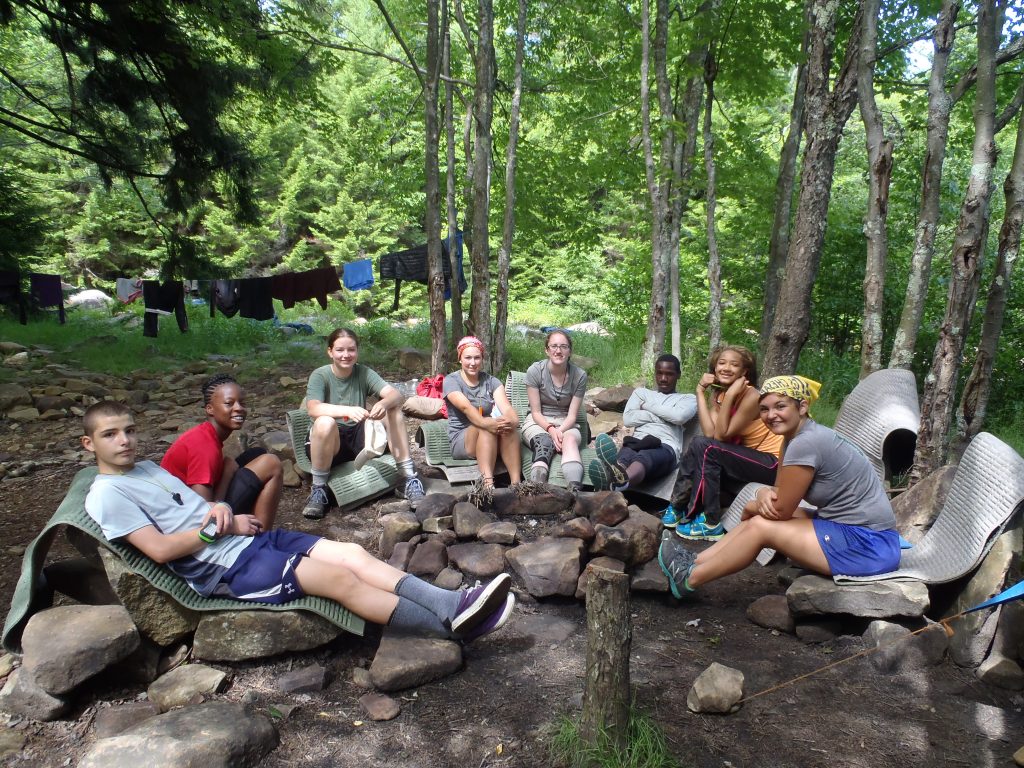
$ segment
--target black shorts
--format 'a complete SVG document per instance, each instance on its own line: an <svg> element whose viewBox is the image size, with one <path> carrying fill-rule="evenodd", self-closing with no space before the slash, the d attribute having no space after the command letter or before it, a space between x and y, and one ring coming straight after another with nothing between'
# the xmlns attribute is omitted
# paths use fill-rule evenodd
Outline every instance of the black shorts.
<svg viewBox="0 0 1024 768"><path fill-rule="evenodd" d="M365 441L365 428L362 422L351 427L337 425L340 445L338 451L334 457L331 466L333 467L347 461L352 461L363 449ZM304 446L306 455L311 460L311 442L310 435L308 432Z"/></svg>
<svg viewBox="0 0 1024 768"><path fill-rule="evenodd" d="M229 504L235 514L252 514L255 502L263 489L263 485L258 476L246 466L252 461L268 452L262 448L251 448L239 455L235 460L239 466L232 478L226 491L224 501Z"/></svg>

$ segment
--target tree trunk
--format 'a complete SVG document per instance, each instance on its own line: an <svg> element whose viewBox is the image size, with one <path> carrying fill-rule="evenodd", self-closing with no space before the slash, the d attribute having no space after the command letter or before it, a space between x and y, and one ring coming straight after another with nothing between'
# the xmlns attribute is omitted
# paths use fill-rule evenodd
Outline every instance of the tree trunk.
<svg viewBox="0 0 1024 768"><path fill-rule="evenodd" d="M831 93L828 87L838 8L832 0L813 0L810 15L811 19L808 54L805 122L807 133L795 226L787 255L785 274L780 288L779 299L762 368L764 377L794 372L802 349L808 337L810 321L809 308L823 246L837 151L842 132L856 102L856 62L862 29L860 5L854 20L844 62Z"/></svg>
<svg viewBox="0 0 1024 768"><path fill-rule="evenodd" d="M801 136L804 129L804 108L806 84L806 57L809 46L811 0L807 0L805 11L805 21L807 25L802 42L801 57L796 73L794 95L787 135L780 154L778 174L775 189L775 203L765 282L761 328L758 353L760 360L764 359L778 301L779 292L786 265L786 257L789 245L790 220Z"/></svg>
<svg viewBox="0 0 1024 768"><path fill-rule="evenodd" d="M933 34L933 60L928 89L928 115L926 137L926 152L922 169L921 199L905 299L889 362L889 367L909 369L912 364L930 278L930 273L939 216L942 172L948 136L949 121L953 100L945 85L945 79L956 30L955 23L961 7L959 0L944 0Z"/></svg>
<svg viewBox="0 0 1024 768"><path fill-rule="evenodd" d="M440 0L427 0L427 27L426 74L424 85L425 134L425 205L431 338L431 373L436 374L445 371L446 341L446 327L442 245L440 235L440 212L441 208L439 156L438 86L440 81L441 59L440 30Z"/></svg>
<svg viewBox="0 0 1024 768"><path fill-rule="evenodd" d="M709 305L709 325L710 349L714 350L721 342L722 287L720 258L717 241L715 218L717 200L716 183L716 172L714 156L714 138L712 130L712 112L714 100L714 81L718 70L713 47L708 52L704 78L706 93L703 130L704 156L706 176L706 223L708 246L708 279L710 300Z"/></svg>
<svg viewBox="0 0 1024 768"><path fill-rule="evenodd" d="M1004 184L1005 209L1004 218L1000 232L995 270L989 287L981 336L975 362L967 379L957 412L956 433L953 449L957 459L984 424L991 387L991 376L998 342L1002 329L1013 267L1020 252L1022 223L1024 219L1024 115L1018 117L1018 127L1014 154L1010 170Z"/></svg>
<svg viewBox="0 0 1024 768"><path fill-rule="evenodd" d="M513 94L511 106L508 146L506 156L505 185L506 191L502 241L498 261L498 283L494 340L491 358L491 371L501 371L505 364L505 340L508 312L508 287L515 220L514 209L516 198L515 182L522 88L525 31L527 10L525 0L518 0L518 9L516 33Z"/></svg>
<svg viewBox="0 0 1024 768"><path fill-rule="evenodd" d="M977 19L978 55L976 97L974 112L975 132L971 171L952 247L952 267L945 316L941 325L930 371L925 381L917 446L910 482L914 483L943 464L962 355L977 295L989 219L989 205L993 187L992 176L997 151L994 139L995 83L995 56L998 37L995 0L981 0Z"/></svg>
<svg viewBox="0 0 1024 768"><path fill-rule="evenodd" d="M473 161L473 214L471 254L473 268L470 313L471 330L483 343L488 351L491 347L489 210L491 179L492 123L495 82L495 53L493 43L493 0L479 0L479 29L477 41L475 66L476 80L474 115L476 125Z"/></svg>
<svg viewBox="0 0 1024 768"><path fill-rule="evenodd" d="M596 747L606 739L620 749L626 746L631 699L629 662L631 642L631 626L629 608L629 575L602 568L593 568L590 573L586 599L587 621L587 648L585 680L580 728L581 741Z"/></svg>
<svg viewBox="0 0 1024 768"><path fill-rule="evenodd" d="M865 130L869 168L869 194L864 226L867 248L864 282L864 303L862 331L860 379L880 369L882 348L885 274L888 248L887 233L887 208L893 158L893 143L885 134L881 114L875 98L873 78L877 53L877 26L880 0L865 0L863 11L864 28L858 65L858 99Z"/></svg>
<svg viewBox="0 0 1024 768"><path fill-rule="evenodd" d="M457 215L455 181L456 175L453 85L450 80L451 76L450 57L450 16L447 11L447 0L444 0L442 15L443 45L443 72L445 76L445 122L447 171L446 178L447 221L449 244L449 256L452 273L450 311L453 343L464 335L463 327L462 290L458 279L457 246L458 219Z"/></svg>

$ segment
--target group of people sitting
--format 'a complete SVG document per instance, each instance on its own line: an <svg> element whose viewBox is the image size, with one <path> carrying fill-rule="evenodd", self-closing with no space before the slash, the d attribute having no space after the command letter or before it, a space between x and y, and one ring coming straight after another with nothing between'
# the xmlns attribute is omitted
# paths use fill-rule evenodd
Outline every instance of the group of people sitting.
<svg viewBox="0 0 1024 768"><path fill-rule="evenodd" d="M755 357L741 346L716 349L693 395L676 393L681 364L672 354L659 357L655 367L655 389L636 388L627 404L623 421L634 430L619 449L607 435L598 436L589 475L595 487L626 490L677 471L676 490L662 521L679 535L664 538L658 557L675 597L684 597L706 582L747 567L763 547L772 547L806 568L825 574L869 575L898 567L899 541L889 500L871 465L859 450L809 417L820 385L800 376L774 377L758 387ZM506 623L515 605L507 573L464 591L443 590L376 559L359 546L274 527L283 484L280 459L262 449L250 449L233 459L223 457L224 441L245 424L245 392L233 378L221 375L209 379L201 388L206 421L182 434L160 462L136 461L137 439L132 409L111 400L90 406L83 419L83 447L95 455L99 472L85 505L108 539L123 538L156 562L166 563L199 593L260 602L286 602L308 594L333 598L364 619L391 626L470 641ZM500 457L513 484L522 481L521 442L532 448L531 481L545 482L553 455L560 453L562 474L571 488L580 489L584 479L578 418L586 389L587 373L571 362L572 340L567 331L555 330L545 337L545 358L530 366L525 377L530 412L521 421L500 381L483 370L484 345L472 335L457 345L460 368L443 379L452 456L476 459L484 487L493 486L495 465ZM412 462L400 392L358 361L358 337L349 329L337 329L326 340L329 363L310 374L305 405L312 419L305 445L312 467L312 489L302 514L322 518L332 502L327 484L333 465L365 458L367 423L383 423L389 448L404 479L400 492L414 505L425 493ZM765 483L743 512L743 521L726 535L721 524L721 487L725 481ZM698 556L680 539L715 541ZM685 442L686 427L697 418L702 435ZM802 499L818 508L813 512L799 506Z"/></svg>

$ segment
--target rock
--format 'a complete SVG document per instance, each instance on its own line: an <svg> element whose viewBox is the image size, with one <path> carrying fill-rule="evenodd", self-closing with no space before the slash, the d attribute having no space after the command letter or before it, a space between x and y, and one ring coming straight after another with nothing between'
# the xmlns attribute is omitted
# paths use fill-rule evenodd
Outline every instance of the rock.
<svg viewBox="0 0 1024 768"><path fill-rule="evenodd" d="M120 558L105 549L101 549L100 554L110 585L141 634L160 646L168 646L195 631L199 622L199 614L184 607L165 593L153 586L143 577L130 570Z"/></svg>
<svg viewBox="0 0 1024 768"><path fill-rule="evenodd" d="M283 460L288 459L293 460L295 459L290 433L285 431L276 430L265 433L261 438L260 441L266 450Z"/></svg>
<svg viewBox="0 0 1024 768"><path fill-rule="evenodd" d="M23 748L26 738L26 734L22 731L18 731L8 728L0 730L0 759L4 759L13 757L19 754Z"/></svg>
<svg viewBox="0 0 1024 768"><path fill-rule="evenodd" d="M765 595L752 602L747 609L746 615L751 622L767 629L772 629L791 634L795 633L795 621L789 609L787 598L783 595Z"/></svg>
<svg viewBox="0 0 1024 768"><path fill-rule="evenodd" d="M297 488L302 486L302 480L293 461L289 459L282 460L283 486L291 488Z"/></svg>
<svg viewBox="0 0 1024 768"><path fill-rule="evenodd" d="M59 411L66 411L75 405L75 401L63 396L57 396L41 395L34 398L32 404L40 413L52 410ZM2 394L0 394L0 406L2 406Z"/></svg>
<svg viewBox="0 0 1024 768"><path fill-rule="evenodd" d="M1013 528L1000 535L989 552L943 617L955 615L994 596L1003 589L1012 568L1021 559L1021 529ZM959 619L955 634L950 643L950 655L954 662L963 667L977 667L983 660L993 642L1003 605L991 611L979 611L968 614Z"/></svg>
<svg viewBox="0 0 1024 768"><path fill-rule="evenodd" d="M907 491L895 497L892 501L892 507L896 517L898 531L911 543L918 543L930 528L932 523L944 504L956 469L955 465L946 465L928 475Z"/></svg>
<svg viewBox="0 0 1024 768"><path fill-rule="evenodd" d="M454 523L452 515L451 516L435 517L426 518L422 523L422 529L424 533L438 533L445 531L452 530Z"/></svg>
<svg viewBox="0 0 1024 768"><path fill-rule="evenodd" d="M1024 766L1024 747L1022 747L1015 752L1014 751L1013 757L1015 764L1019 766Z"/></svg>
<svg viewBox="0 0 1024 768"><path fill-rule="evenodd" d="M98 558L82 557L75 557L52 563L44 567L43 571L46 582L50 587L80 603L88 605L107 605L120 604L117 597Z"/></svg>
<svg viewBox="0 0 1024 768"><path fill-rule="evenodd" d="M1016 661L998 654L990 654L988 658L976 669L976 676L985 683L1009 690L1024 690L1024 671Z"/></svg>
<svg viewBox="0 0 1024 768"><path fill-rule="evenodd" d="M197 694L204 696L216 694L226 680L226 673L201 664L187 664L173 669L153 682L147 689L148 698L163 712L175 707L187 704Z"/></svg>
<svg viewBox="0 0 1024 768"><path fill-rule="evenodd" d="M515 523L506 521L494 522L481 526L477 532L477 536L482 542L505 545L511 545L515 543L518 531L518 527Z"/></svg>
<svg viewBox="0 0 1024 768"><path fill-rule="evenodd" d="M1019 727L1017 723L1018 714L996 706L973 702L971 707L973 716L973 725L982 736L990 740L1008 741L1012 738L1016 738L1019 734Z"/></svg>
<svg viewBox="0 0 1024 768"><path fill-rule="evenodd" d="M587 586L589 582L591 572L596 568L604 568L619 573L625 573L625 563L620 560L609 557L597 557L588 562L579 577L575 594L576 599L585 599Z"/></svg>
<svg viewBox="0 0 1024 768"><path fill-rule="evenodd" d="M548 516L560 514L571 509L575 498L570 490L546 484L540 486L543 490L520 495L516 490L509 488L501 488L495 489L490 509L499 516Z"/></svg>
<svg viewBox="0 0 1024 768"><path fill-rule="evenodd" d="M476 538L480 529L486 524L495 522L494 516L483 512L474 505L468 502L458 502L452 510L453 525L457 536L462 539Z"/></svg>
<svg viewBox="0 0 1024 768"><path fill-rule="evenodd" d="M7 412L6 417L12 421L21 422L32 422L40 419L41 413L34 407L17 407Z"/></svg>
<svg viewBox="0 0 1024 768"><path fill-rule="evenodd" d="M742 672L713 662L695 681L687 696L686 704L689 710L696 713L704 713L727 714L738 709L738 703L743 697L744 676Z"/></svg>
<svg viewBox="0 0 1024 768"><path fill-rule="evenodd" d="M402 571L407 571L409 562L412 556L415 546L410 542L400 542L394 545L391 555L387 560L388 564Z"/></svg>
<svg viewBox="0 0 1024 768"><path fill-rule="evenodd" d="M277 683L277 689L284 693L310 693L320 691L326 688L328 680L328 672L326 668L318 664L313 664L308 666L290 670L279 677Z"/></svg>
<svg viewBox="0 0 1024 768"><path fill-rule="evenodd" d="M406 570L410 573L428 579L434 579L448 564L448 556L446 547L442 542L436 539L431 539L418 545L415 549L410 559Z"/></svg>
<svg viewBox="0 0 1024 768"><path fill-rule="evenodd" d="M949 644L949 639L942 625L930 621L926 620L909 620L899 623L880 620L871 621L862 637L878 649L869 657L873 666L881 673L901 672L930 667L941 663ZM927 625L927 629L911 636L911 632L919 630Z"/></svg>
<svg viewBox="0 0 1024 768"><path fill-rule="evenodd" d="M27 347L16 342L8 341L0 341L0 354L8 355L20 352L27 351Z"/></svg>
<svg viewBox="0 0 1024 768"><path fill-rule="evenodd" d="M9 675L3 688L0 692L0 710L36 721L49 721L57 719L64 715L70 708L70 701L62 697L49 694L35 683L30 672L26 671L24 667L19 667Z"/></svg>
<svg viewBox="0 0 1024 768"><path fill-rule="evenodd" d="M586 517L576 517L564 523L552 532L555 537L577 538L583 541L588 542L592 541L596 533L593 523Z"/></svg>
<svg viewBox="0 0 1024 768"><path fill-rule="evenodd" d="M396 352L399 365L407 371L416 372L429 368L430 364L430 352L407 347L398 348Z"/></svg>
<svg viewBox="0 0 1024 768"><path fill-rule="evenodd" d="M379 551L382 558L386 559L390 557L395 544L401 541L407 541L420 532L420 522L414 513L406 511L382 516L379 521L383 528L379 545Z"/></svg>
<svg viewBox="0 0 1024 768"><path fill-rule="evenodd" d="M806 619L796 622L795 631L796 636L802 641L809 644L825 643L836 639L842 632L842 623L834 619Z"/></svg>
<svg viewBox="0 0 1024 768"><path fill-rule="evenodd" d="M65 605L35 613L26 625L22 639L24 650L23 668L30 674L34 683L52 695L66 694L83 682L130 655L139 646L139 635L127 611L121 606L99 606Z"/></svg>
<svg viewBox="0 0 1024 768"><path fill-rule="evenodd" d="M361 689L368 690L373 688L373 683L368 669L360 667L354 667L352 670L352 683Z"/></svg>
<svg viewBox="0 0 1024 768"><path fill-rule="evenodd" d="M669 590L668 580L655 558L643 564L636 569L633 574L630 587L632 591L665 592Z"/></svg>
<svg viewBox="0 0 1024 768"><path fill-rule="evenodd" d="M94 722L94 734L97 739L102 739L114 736L150 718L160 714L159 708L150 701L139 701L98 709Z"/></svg>
<svg viewBox="0 0 1024 768"><path fill-rule="evenodd" d="M399 715L401 711L400 705L392 698L383 694L377 693L366 693L359 698L358 702L364 711L371 720L378 721L385 721L393 719Z"/></svg>
<svg viewBox="0 0 1024 768"><path fill-rule="evenodd" d="M444 589L455 590L461 586L463 579L463 574L455 568L447 567L438 574L433 583L437 586Z"/></svg>
<svg viewBox="0 0 1024 768"><path fill-rule="evenodd" d="M601 497L589 513L589 518L594 525L615 526L627 519L629 515L628 506L625 498L620 492L601 492ZM600 494L594 494L595 498Z"/></svg>
<svg viewBox="0 0 1024 768"><path fill-rule="evenodd" d="M488 579L502 572L505 568L505 548L499 545L479 542L469 542L452 545L448 549L448 558L458 569L472 578L481 579Z"/></svg>
<svg viewBox="0 0 1024 768"><path fill-rule="evenodd" d="M317 614L300 611L230 610L229 611L204 613L195 632L193 649L194 657L205 660L238 661L273 656L281 653L308 650L326 644L340 635L343 630Z"/></svg>
<svg viewBox="0 0 1024 768"><path fill-rule="evenodd" d="M607 556L618 560L627 561L630 556L630 539L626 532L619 528L600 524L595 526L595 537L589 548L590 554Z"/></svg>
<svg viewBox="0 0 1024 768"><path fill-rule="evenodd" d="M634 387L622 384L601 390L593 394L591 400L596 407L603 411L608 411L623 412L627 401L634 391Z"/></svg>
<svg viewBox="0 0 1024 768"><path fill-rule="evenodd" d="M786 592L790 610L796 617L826 614L846 614L869 618L885 618L897 616L917 617L922 616L929 606L929 596L927 586L920 582L884 581L837 585L830 579L815 574L797 578Z"/></svg>
<svg viewBox="0 0 1024 768"><path fill-rule="evenodd" d="M162 649L150 641L143 638L138 647L133 653L110 668L106 675L125 684L132 683L147 685L155 680L158 676Z"/></svg>
<svg viewBox="0 0 1024 768"><path fill-rule="evenodd" d="M4 653L0 655L0 678L4 678L8 676L15 667L15 659L10 653Z"/></svg>
<svg viewBox="0 0 1024 768"><path fill-rule="evenodd" d="M552 595L563 595L567 596L575 594L580 571L584 545L579 539L553 538L542 538L532 542L523 544L508 551L506 557L510 565L524 583L528 592L536 597L544 597Z"/></svg>
<svg viewBox="0 0 1024 768"><path fill-rule="evenodd" d="M812 572L795 565L784 565L778 572L777 577L779 584L785 587L791 586L800 576L810 575Z"/></svg>
<svg viewBox="0 0 1024 768"><path fill-rule="evenodd" d="M189 707L151 718L113 737L98 740L78 764L78 768L137 768L141 765L164 766L201 766L205 768L250 768L258 765L280 743L277 731L267 716L248 712L242 703L211 702L197 706Z"/></svg>
<svg viewBox="0 0 1024 768"><path fill-rule="evenodd" d="M462 665L462 653L459 645L451 640L400 635L386 629L370 668L370 675L375 687L382 691L394 691L417 686L440 679L460 669Z"/></svg>
<svg viewBox="0 0 1024 768"><path fill-rule="evenodd" d="M431 517L444 517L451 516L458 500L454 495L441 493L429 494L417 504L415 514L419 522Z"/></svg>
<svg viewBox="0 0 1024 768"><path fill-rule="evenodd" d="M630 516L616 527L627 535L629 546L629 553L626 562L631 567L651 560L656 557L660 540L661 524L659 519L638 509L630 512Z"/></svg>
<svg viewBox="0 0 1024 768"><path fill-rule="evenodd" d="M89 395L101 399L105 399L111 394L107 388L96 383L82 378L69 378L64 381L64 388L70 392Z"/></svg>
<svg viewBox="0 0 1024 768"><path fill-rule="evenodd" d="M17 368L21 368L27 366L30 361L30 354L26 351L22 351L9 356L3 361L6 366Z"/></svg>

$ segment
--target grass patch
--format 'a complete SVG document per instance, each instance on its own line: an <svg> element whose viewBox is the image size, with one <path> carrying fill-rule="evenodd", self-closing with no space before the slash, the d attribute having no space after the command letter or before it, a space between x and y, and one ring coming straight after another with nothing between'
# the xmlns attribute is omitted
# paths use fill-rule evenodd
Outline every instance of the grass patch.
<svg viewBox="0 0 1024 768"><path fill-rule="evenodd" d="M594 746L584 743L580 737L578 722L564 715L555 726L549 749L552 764L560 768L681 768L682 764L671 753L666 739L661 729L652 719L633 708L631 712L626 745L623 749L617 749L603 733L598 745Z"/></svg>

